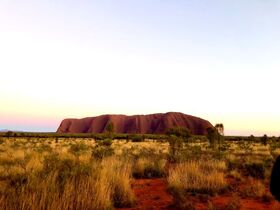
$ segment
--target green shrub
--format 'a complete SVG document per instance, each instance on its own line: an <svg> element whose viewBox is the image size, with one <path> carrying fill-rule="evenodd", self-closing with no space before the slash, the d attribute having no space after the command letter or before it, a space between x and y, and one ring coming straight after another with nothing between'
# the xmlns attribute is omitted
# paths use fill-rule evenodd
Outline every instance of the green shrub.
<svg viewBox="0 0 280 210"><path fill-rule="evenodd" d="M41 177L43 178L48 176L53 173L55 173L54 175L57 186L62 190L63 190L66 183L69 178L76 178L84 176L89 176L91 171L92 167L89 163L84 163L80 161L76 161L72 159L69 158L65 159L60 159L58 155L59 154L50 154L52 155L48 155L44 158L43 165L43 169L40 173Z"/></svg>
<svg viewBox="0 0 280 210"><path fill-rule="evenodd" d="M224 137L223 136L219 134L218 130L215 128L210 127L208 128L207 129L207 137L209 141L210 145L210 146L212 149L216 149L218 145L219 149L220 149L221 145L224 141Z"/></svg>
<svg viewBox="0 0 280 210"><path fill-rule="evenodd" d="M87 145L83 143L75 143L77 144L72 144L69 149L69 152L76 156L77 157L78 157L84 153L89 149Z"/></svg>
<svg viewBox="0 0 280 210"><path fill-rule="evenodd" d="M169 155L168 160L171 162L178 162L179 159L180 161L180 156L183 154L181 154L183 147L183 139L174 135L171 135L169 138L168 143L169 141Z"/></svg>
<svg viewBox="0 0 280 210"><path fill-rule="evenodd" d="M102 159L106 157L112 156L114 153L114 149L110 147L109 148L105 147L98 146L100 147L95 147L92 151L92 158L99 159L101 160Z"/></svg>
<svg viewBox="0 0 280 210"><path fill-rule="evenodd" d="M52 152L52 147L50 145L46 144L42 143L44 144L39 145L41 146L36 147L35 146L33 150L39 153L48 152Z"/></svg>
<svg viewBox="0 0 280 210"><path fill-rule="evenodd" d="M98 145L101 146L110 147L111 146L113 142L112 140L113 139L107 138L104 140L98 141Z"/></svg>
<svg viewBox="0 0 280 210"><path fill-rule="evenodd" d="M114 150L111 146L112 144L112 140L110 139L104 139L106 140L101 140L97 141L97 144L93 149L91 154L92 158L101 160L102 159L105 157L112 156L114 154Z"/></svg>
<svg viewBox="0 0 280 210"><path fill-rule="evenodd" d="M191 133L189 129L182 127L171 127L173 128L169 128L166 132L167 135L170 136L175 136L184 140L185 141L189 141L187 140L191 137Z"/></svg>
<svg viewBox="0 0 280 210"><path fill-rule="evenodd" d="M130 135L129 138L129 140L130 138L132 142L140 142L144 141L144 136L142 135L136 134L132 134L134 135Z"/></svg>

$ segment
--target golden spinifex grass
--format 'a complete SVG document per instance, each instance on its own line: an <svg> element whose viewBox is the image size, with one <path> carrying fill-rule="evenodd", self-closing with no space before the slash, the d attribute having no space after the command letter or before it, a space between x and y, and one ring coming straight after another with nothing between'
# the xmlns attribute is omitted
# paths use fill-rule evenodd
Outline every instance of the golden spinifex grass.
<svg viewBox="0 0 280 210"><path fill-rule="evenodd" d="M145 157L141 157L134 161L133 168L133 176L136 178L146 178L159 177L163 177L166 173L165 174L166 168L165 168L167 160L166 162L166 159L164 159L152 157L149 158Z"/></svg>
<svg viewBox="0 0 280 210"><path fill-rule="evenodd" d="M64 157L54 153L46 155L40 167L36 170L29 170L29 169L18 171L9 171L6 177L2 177L5 184L1 186L0 201L0 209L80 209L90 210L93 209L111 209L115 206L119 206L123 207L132 206L134 202L134 195L131 186L131 162L127 160L122 160L116 157L112 157L106 158L100 161L93 160L89 158L79 159L70 156Z"/></svg>
<svg viewBox="0 0 280 210"><path fill-rule="evenodd" d="M264 185L260 180L254 179L250 177L248 178L250 179L246 180L246 186L243 187L241 194L244 197L263 197L261 196L265 195L266 190Z"/></svg>
<svg viewBox="0 0 280 210"><path fill-rule="evenodd" d="M123 160L118 159L115 157L112 157L105 159L101 162L101 166L102 168L100 172L99 179L99 184L103 185L103 184L107 183L109 185L112 192L111 193L114 205L115 206L117 207L130 206L134 203L134 194L131 187L131 173L132 175L131 168L131 163L129 160L121 159Z"/></svg>
<svg viewBox="0 0 280 210"><path fill-rule="evenodd" d="M218 192L222 190L226 187L226 181L224 177L224 170L226 169L226 165L224 161L211 160L207 161L197 160L199 161L190 161L179 164L169 170L168 182L170 190L174 191L186 191L206 193L211 193Z"/></svg>

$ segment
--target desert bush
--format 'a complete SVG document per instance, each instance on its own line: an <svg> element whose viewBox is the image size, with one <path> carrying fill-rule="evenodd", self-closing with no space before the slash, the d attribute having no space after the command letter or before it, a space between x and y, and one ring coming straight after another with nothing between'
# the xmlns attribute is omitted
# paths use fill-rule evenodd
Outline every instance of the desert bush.
<svg viewBox="0 0 280 210"><path fill-rule="evenodd" d="M242 167L242 163L239 159L235 158L234 158L230 157L232 158L227 158L227 168L229 171L239 169ZM233 157L235 157L234 155Z"/></svg>
<svg viewBox="0 0 280 210"><path fill-rule="evenodd" d="M172 207L176 209L189 210L194 210L196 209L194 204L191 200L190 202L186 196L186 191L184 189L180 188L170 188L169 191L173 196L173 202L171 207Z"/></svg>
<svg viewBox="0 0 280 210"><path fill-rule="evenodd" d="M136 159L133 165L132 170L133 177L138 178L146 178L159 177L163 177L165 174L165 170L166 160L164 159L154 159L142 157L143 158Z"/></svg>
<svg viewBox="0 0 280 210"><path fill-rule="evenodd" d="M43 163L43 172L46 174L50 173L52 171L57 167L57 164L59 161L60 160L59 155L58 153L49 153L48 155L44 156Z"/></svg>
<svg viewBox="0 0 280 210"><path fill-rule="evenodd" d="M216 193L220 192L226 188L226 182L224 176L224 171L226 168L225 162L221 161L209 160L211 161L192 161L179 164L174 168L169 170L169 174L168 178L169 188L174 190L179 189L185 189L186 191L202 193Z"/></svg>
<svg viewBox="0 0 280 210"><path fill-rule="evenodd" d="M102 147L98 146L100 147L95 147L92 152L92 157L95 159L99 159L99 160L104 158L107 157L112 156L114 153L114 149L110 147L109 148L105 147Z"/></svg>
<svg viewBox="0 0 280 210"><path fill-rule="evenodd" d="M10 175L8 181L8 186L15 189L17 191L26 185L28 180L28 175L25 173L19 174L15 173L17 174Z"/></svg>
<svg viewBox="0 0 280 210"><path fill-rule="evenodd" d="M188 142L189 138L191 137L191 133L190 132L187 128L177 127L172 127L174 128L170 128L166 131L167 137L168 135L169 151L169 156L168 160L171 162L175 162L179 161L182 156L182 152L184 144L184 142Z"/></svg>
<svg viewBox="0 0 280 210"><path fill-rule="evenodd" d="M238 142L238 145L241 150L242 151L243 151L245 155L249 155L251 154L253 149L252 146L252 142L243 140L243 141Z"/></svg>
<svg viewBox="0 0 280 210"><path fill-rule="evenodd" d="M233 178L238 181L241 181L243 177L242 176L238 170L236 168L235 170L231 170L228 175L228 176Z"/></svg>
<svg viewBox="0 0 280 210"><path fill-rule="evenodd" d="M227 151L221 151L220 149L223 148L219 146L219 149L218 150L212 150L211 155L212 153L212 157L213 159L224 160L225 159L228 153Z"/></svg>
<svg viewBox="0 0 280 210"><path fill-rule="evenodd" d="M114 149L112 147L112 140L110 139L106 139L104 140L98 140L96 145L93 149L91 155L91 157L95 159L100 160L106 157L112 156L114 153Z"/></svg>
<svg viewBox="0 0 280 210"><path fill-rule="evenodd" d="M209 141L210 147L214 149L218 148L216 147L219 146L222 142L222 138L220 134L219 133L216 128L212 128L210 127L208 128L207 129L207 137Z"/></svg>
<svg viewBox="0 0 280 210"><path fill-rule="evenodd" d="M78 157L84 153L89 149L87 145L82 142L78 143L76 143L71 145L69 149L69 152L73 154L74 156Z"/></svg>
<svg viewBox="0 0 280 210"><path fill-rule="evenodd" d="M131 139L132 142L140 142L144 141L144 136L139 134L132 134L131 136L130 134L128 138Z"/></svg>
<svg viewBox="0 0 280 210"><path fill-rule="evenodd" d="M191 133L189 129L182 127L171 127L173 128L169 128L166 132L167 135L170 136L175 136L179 138L183 139L183 141L189 141L187 140L191 137Z"/></svg>
<svg viewBox="0 0 280 210"><path fill-rule="evenodd" d="M261 137L261 141L263 145L267 145L268 141L268 138L266 134L265 135Z"/></svg>
<svg viewBox="0 0 280 210"><path fill-rule="evenodd" d="M249 162L242 164L242 171L244 175L249 176L256 178L263 179L265 178L265 167L263 163L254 163L256 162L248 163Z"/></svg>
<svg viewBox="0 0 280 210"><path fill-rule="evenodd" d="M171 135L168 140L169 144L169 155L168 160L171 162L177 162L181 159L183 147L183 139L174 135Z"/></svg>
<svg viewBox="0 0 280 210"><path fill-rule="evenodd" d="M42 143L40 146L36 147L33 148L34 151L39 153L48 152L52 152L52 149L50 145Z"/></svg>
<svg viewBox="0 0 280 210"><path fill-rule="evenodd" d="M112 139L108 138L105 139L97 142L98 145L101 146L110 147L113 143Z"/></svg>

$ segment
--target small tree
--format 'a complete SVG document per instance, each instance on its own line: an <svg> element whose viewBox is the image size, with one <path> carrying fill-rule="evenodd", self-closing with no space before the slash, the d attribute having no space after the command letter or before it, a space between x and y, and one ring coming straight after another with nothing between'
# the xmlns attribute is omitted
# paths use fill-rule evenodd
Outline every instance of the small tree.
<svg viewBox="0 0 280 210"><path fill-rule="evenodd" d="M114 132L114 126L113 122L110 121L107 125L105 129L107 133L111 138L112 136L112 135Z"/></svg>
<svg viewBox="0 0 280 210"><path fill-rule="evenodd" d="M221 122L220 124L216 124L215 127L220 135L224 135L224 126Z"/></svg>
<svg viewBox="0 0 280 210"><path fill-rule="evenodd" d="M268 138L266 134L262 137L261 136L261 140L262 144L266 146L268 141Z"/></svg>
<svg viewBox="0 0 280 210"><path fill-rule="evenodd" d="M249 138L250 141L253 142L255 141L255 139L254 135L250 135Z"/></svg>
<svg viewBox="0 0 280 210"><path fill-rule="evenodd" d="M216 129L214 128L211 127L207 128L207 137L209 141L211 149L212 148L216 148L216 143L217 145L216 138Z"/></svg>
<svg viewBox="0 0 280 210"><path fill-rule="evenodd" d="M166 132L167 136L168 134L169 148L169 157L170 161L174 162L180 155L180 153L183 148L183 143L188 141L189 137L191 136L190 132L187 128L177 127L172 127L174 128L169 128Z"/></svg>
<svg viewBox="0 0 280 210"><path fill-rule="evenodd" d="M210 127L208 128L207 129L207 138L209 139L210 147L214 149L218 148L217 147L218 144L219 148L219 150L221 145L223 142L223 136L221 136L221 135L215 127Z"/></svg>
<svg viewBox="0 0 280 210"><path fill-rule="evenodd" d="M190 139L191 134L190 130L186 128L182 127L171 127L173 128L169 128L166 132L167 135L170 136L174 135L175 136L184 140L184 141L188 141L189 137Z"/></svg>
<svg viewBox="0 0 280 210"><path fill-rule="evenodd" d="M92 153L92 158L100 160L106 157L110 156L114 154L114 150L111 145L113 144L112 139L108 139L110 138L103 140L101 140L97 141L97 143L95 147L93 148Z"/></svg>
<svg viewBox="0 0 280 210"><path fill-rule="evenodd" d="M8 138L13 136L14 134L15 133L11 131L7 131L6 134L6 135Z"/></svg>

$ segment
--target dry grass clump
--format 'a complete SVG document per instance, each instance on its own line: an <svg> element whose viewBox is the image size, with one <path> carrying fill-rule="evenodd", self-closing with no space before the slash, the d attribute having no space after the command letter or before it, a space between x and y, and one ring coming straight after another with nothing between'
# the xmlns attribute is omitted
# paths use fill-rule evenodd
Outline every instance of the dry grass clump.
<svg viewBox="0 0 280 210"><path fill-rule="evenodd" d="M235 170L231 170L228 175L228 176L233 178L238 181L242 181L243 179L243 178L240 172L236 169L233 169Z"/></svg>
<svg viewBox="0 0 280 210"><path fill-rule="evenodd" d="M102 168L100 172L99 177L100 180L98 182L105 186L106 182L110 187L112 191L111 194L114 204L115 207L124 207L124 206L128 207L133 205L135 197L131 187L131 162L127 160L122 160L114 158L116 157L113 157L102 160L101 164L101 168Z"/></svg>
<svg viewBox="0 0 280 210"><path fill-rule="evenodd" d="M280 155L280 148L277 148L271 152L274 157L276 157Z"/></svg>
<svg viewBox="0 0 280 210"><path fill-rule="evenodd" d="M149 159L145 157L141 157L137 159L136 159L133 165L133 169L132 167L133 173L133 177L138 178L144 178L161 177L165 175L165 170L166 162L168 162L164 159Z"/></svg>
<svg viewBox="0 0 280 210"><path fill-rule="evenodd" d="M246 185L243 190L242 188L241 194L242 196L247 197L257 197L259 198L265 195L265 187L263 183L259 180L253 179L254 178L249 178L247 182L246 181Z"/></svg>
<svg viewBox="0 0 280 210"><path fill-rule="evenodd" d="M212 193L219 192L224 189L227 185L226 186L226 181L224 177L224 170L226 169L226 165L224 161L210 160L208 161L191 161L179 164L174 168L169 170L169 174L168 178L169 188L176 191L179 190L181 191L183 189L187 191L203 193Z"/></svg>
<svg viewBox="0 0 280 210"><path fill-rule="evenodd" d="M70 155L63 157L55 153L50 153L44 157L39 168L38 162L33 160L34 154L27 162L22 162L23 166L26 170L17 171L9 170L6 176L2 178L6 185L1 185L0 198L0 209L82 209L111 209L114 207L127 207L133 205L134 201L134 195L131 186L131 164L129 161L117 159L116 157L107 158L100 161L95 161L90 158L78 158Z"/></svg>

